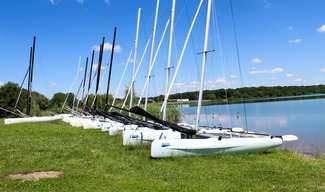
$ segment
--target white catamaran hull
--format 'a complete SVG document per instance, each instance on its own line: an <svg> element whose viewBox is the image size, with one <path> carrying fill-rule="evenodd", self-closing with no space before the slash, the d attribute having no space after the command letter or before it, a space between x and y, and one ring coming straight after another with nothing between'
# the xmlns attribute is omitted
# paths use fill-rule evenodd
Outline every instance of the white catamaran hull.
<svg viewBox="0 0 325 192"><path fill-rule="evenodd" d="M162 140L169 139L181 139L181 135L180 132L176 132L171 130L156 130L145 128L141 128L137 130L127 130L123 131L123 144L124 146L129 145L138 145L143 144L150 143L154 140L159 139L164 139Z"/></svg>
<svg viewBox="0 0 325 192"><path fill-rule="evenodd" d="M192 156L213 154L240 153L257 153L265 151L265 150L281 146L282 144L282 139L277 137L264 137L260 138L226 138L220 139L216 138L200 139L185 139L163 140L153 140L151 147L151 156L155 158L169 157L176 156Z"/></svg>
<svg viewBox="0 0 325 192"><path fill-rule="evenodd" d="M13 118L5 119L4 123L6 124L10 124L25 123L32 123L45 122L49 122L53 121L62 120L63 118L64 117L56 116L47 116L45 117L35 117L17 118Z"/></svg>
<svg viewBox="0 0 325 192"><path fill-rule="evenodd" d="M109 129L109 135L116 135L123 132L123 131L128 130L134 130L138 128L138 125L129 125L113 124Z"/></svg>

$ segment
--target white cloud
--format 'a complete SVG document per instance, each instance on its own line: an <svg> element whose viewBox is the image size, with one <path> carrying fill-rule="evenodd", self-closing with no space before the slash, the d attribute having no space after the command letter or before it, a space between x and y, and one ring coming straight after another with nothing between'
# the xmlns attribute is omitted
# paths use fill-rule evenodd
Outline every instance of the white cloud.
<svg viewBox="0 0 325 192"><path fill-rule="evenodd" d="M173 87L176 88L183 88L181 87L185 84L183 83L174 83Z"/></svg>
<svg viewBox="0 0 325 192"><path fill-rule="evenodd" d="M259 85L256 84L252 84L254 85L247 85L244 87L257 87Z"/></svg>
<svg viewBox="0 0 325 192"><path fill-rule="evenodd" d="M52 82L50 82L49 87L53 87L56 86L56 83Z"/></svg>
<svg viewBox="0 0 325 192"><path fill-rule="evenodd" d="M295 75L291 74L286 74L286 77L293 77Z"/></svg>
<svg viewBox="0 0 325 192"><path fill-rule="evenodd" d="M112 44L111 44L107 42L107 43L104 44L104 51L108 51L112 50ZM114 48L114 52L121 52L121 49L120 45L116 45ZM92 48L93 50L98 51L100 50L100 46L98 45L94 45Z"/></svg>
<svg viewBox="0 0 325 192"><path fill-rule="evenodd" d="M110 4L110 0L105 0L106 5L107 4Z"/></svg>
<svg viewBox="0 0 325 192"><path fill-rule="evenodd" d="M318 32L325 32L325 25L322 25L320 28L316 29Z"/></svg>
<svg viewBox="0 0 325 192"><path fill-rule="evenodd" d="M231 75L230 78L237 78L237 75Z"/></svg>
<svg viewBox="0 0 325 192"><path fill-rule="evenodd" d="M54 5L55 5L54 0L50 0L51 4Z"/></svg>
<svg viewBox="0 0 325 192"><path fill-rule="evenodd" d="M98 64L93 64L93 70L92 68L93 71L97 70ZM101 70L106 69L108 67L103 65L101 66Z"/></svg>
<svg viewBox="0 0 325 192"><path fill-rule="evenodd" d="M227 78L223 77L221 77L216 80L212 81L213 80L209 80L205 82L204 83L204 89L214 89L217 87L224 88L228 86L232 85L236 83L235 81L228 81ZM193 81L186 85L182 84L184 83L179 83L175 85L174 86L174 87L181 88L180 92L189 91L196 91L199 89L200 83L201 82Z"/></svg>
<svg viewBox="0 0 325 192"><path fill-rule="evenodd" d="M268 78L268 80L276 80L278 78L274 77L270 77L272 78Z"/></svg>
<svg viewBox="0 0 325 192"><path fill-rule="evenodd" d="M4 82L0 82L0 87L4 85Z"/></svg>
<svg viewBox="0 0 325 192"><path fill-rule="evenodd" d="M323 68L319 71L324 72L325 72L325 68Z"/></svg>
<svg viewBox="0 0 325 192"><path fill-rule="evenodd" d="M255 70L256 68L257 67L252 67L251 70Z"/></svg>
<svg viewBox="0 0 325 192"><path fill-rule="evenodd" d="M283 68L277 68L270 70L256 71L251 71L250 74L254 74L265 73L276 73L284 71Z"/></svg>
<svg viewBox="0 0 325 192"><path fill-rule="evenodd" d="M295 39L297 40L290 40L287 42L294 43L299 43L303 40L299 39Z"/></svg>
<svg viewBox="0 0 325 192"><path fill-rule="evenodd" d="M218 78L216 81L216 83L222 83L226 82L226 78L222 77L223 78Z"/></svg>
<svg viewBox="0 0 325 192"><path fill-rule="evenodd" d="M294 82L298 82L303 80L301 79L298 79L294 80Z"/></svg>
<svg viewBox="0 0 325 192"><path fill-rule="evenodd" d="M190 83L187 87L188 88L195 88L199 87L199 84L201 83L194 81Z"/></svg>
<svg viewBox="0 0 325 192"><path fill-rule="evenodd" d="M262 63L262 61L260 59L256 58L252 60L251 63L253 64Z"/></svg>
<svg viewBox="0 0 325 192"><path fill-rule="evenodd" d="M286 29L291 30L294 28L292 26L287 26L289 27Z"/></svg>
<svg viewBox="0 0 325 192"><path fill-rule="evenodd" d="M75 0L79 3L82 4L84 1L85 0Z"/></svg>
<svg viewBox="0 0 325 192"><path fill-rule="evenodd" d="M224 77L220 77L222 78L219 78L215 81L218 85L218 87L225 87L229 86L233 84L235 84L235 82L233 81L226 81L228 80Z"/></svg>

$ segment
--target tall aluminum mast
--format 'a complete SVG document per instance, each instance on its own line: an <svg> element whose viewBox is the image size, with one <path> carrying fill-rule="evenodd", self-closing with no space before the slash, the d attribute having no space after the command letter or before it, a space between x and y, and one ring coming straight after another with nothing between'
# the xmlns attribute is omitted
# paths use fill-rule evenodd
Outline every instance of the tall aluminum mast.
<svg viewBox="0 0 325 192"><path fill-rule="evenodd" d="M135 71L135 69L137 53L138 36L139 28L140 20L141 8L138 9L137 27L136 33L135 46L134 58L133 67L132 79L134 79ZM132 108L133 100L133 95L134 81L132 81L130 86L131 86L130 104L130 108ZM129 113L129 116L131 116L131 113Z"/></svg>
<svg viewBox="0 0 325 192"><path fill-rule="evenodd" d="M170 35L169 43L168 58L167 69L166 82L165 93L165 97L166 97L169 87L169 82L170 70L171 54L172 44L174 28L174 22L175 4L176 0L173 0L172 8L171 13L171 18ZM163 111L163 120L166 120L167 104L166 102L166 104Z"/></svg>
<svg viewBox="0 0 325 192"><path fill-rule="evenodd" d="M154 25L153 30L152 42L151 51L149 67L148 77L149 76L147 88L146 92L145 105L144 109L147 110L147 106L149 90L150 86L150 77L151 79L150 73L151 71L150 70L153 64L153 57L154 49L155 39L156 29L157 21L159 6L159 0L157 0L156 10L155 17Z"/></svg>
<svg viewBox="0 0 325 192"><path fill-rule="evenodd" d="M197 130L199 127L200 116L202 100L203 90L204 80L205 70L207 51L208 44L209 28L210 23L211 7L211 1L213 0L209 0L208 3L207 16L206 25L205 38L203 56L202 67L201 78L199 96L197 112L196 125Z"/></svg>

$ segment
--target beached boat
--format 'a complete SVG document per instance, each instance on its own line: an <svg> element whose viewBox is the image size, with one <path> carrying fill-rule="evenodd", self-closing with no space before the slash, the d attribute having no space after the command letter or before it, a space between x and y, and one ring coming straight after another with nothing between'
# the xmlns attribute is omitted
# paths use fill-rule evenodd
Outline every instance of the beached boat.
<svg viewBox="0 0 325 192"><path fill-rule="evenodd" d="M282 138L278 137L264 136L266 137L254 138L219 138L197 139L184 139L162 140L153 140L151 147L151 156L155 158L169 157L182 156L190 156L205 155L220 154L243 153L257 153L262 152L269 149L281 146L283 141Z"/></svg>
<svg viewBox="0 0 325 192"><path fill-rule="evenodd" d="M4 123L6 124L10 124L25 123L40 123L51 122L61 120L63 119L63 117L58 115L59 116L51 116L37 117L33 117L17 118L9 118L5 119Z"/></svg>
<svg viewBox="0 0 325 192"><path fill-rule="evenodd" d="M242 128L219 129L202 129L199 125L201 107L203 90L206 59L207 53L209 52L207 49L209 28L211 9L211 0L209 0L208 5L206 25L205 39L203 55L202 70L199 95L197 115L195 129L199 130L192 138L176 139L160 140L158 139L153 141L151 145L151 157L158 158L180 156L212 155L215 154L242 153L257 153L281 146L283 141L291 141L299 139L294 135L280 136L272 136L265 134L261 134L248 132L244 132ZM167 99L174 81L176 73L175 73L164 102L163 107L166 105ZM177 71L179 64L176 70Z"/></svg>

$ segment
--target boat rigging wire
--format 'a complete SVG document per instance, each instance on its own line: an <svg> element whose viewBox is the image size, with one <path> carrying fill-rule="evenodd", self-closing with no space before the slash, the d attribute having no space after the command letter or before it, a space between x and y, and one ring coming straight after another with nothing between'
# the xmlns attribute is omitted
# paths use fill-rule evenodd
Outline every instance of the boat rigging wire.
<svg viewBox="0 0 325 192"><path fill-rule="evenodd" d="M80 70L81 56L79 58L79 62L78 66L77 75L75 89L75 93L73 103L72 111L72 115L73 115L75 106L75 100L77 96L76 95L78 84L78 78Z"/></svg>
<svg viewBox="0 0 325 192"><path fill-rule="evenodd" d="M44 66L42 61L41 52L41 47L38 42L37 40L36 44L38 48L37 50L36 48L36 54L38 55L36 55L39 60L39 64L42 74L43 80L42 82L44 87L45 87L47 95L51 95L49 94L49 90L48 88L50 87L50 83L49 85L45 84L48 82L46 78L47 76L45 74Z"/></svg>
<svg viewBox="0 0 325 192"><path fill-rule="evenodd" d="M9 110L5 109L1 107L0 106L0 110L2 110L9 113L19 116L24 117L23 115L13 112Z"/></svg>
<svg viewBox="0 0 325 192"><path fill-rule="evenodd" d="M122 76L119 83L116 91L115 94L112 104L113 105L115 104L115 100L116 100L119 89L122 81L124 77L124 75L128 66L130 60L134 47L133 47L130 52L126 65L124 70L122 74ZM111 107L109 111L110 111L114 108Z"/></svg>
<svg viewBox="0 0 325 192"><path fill-rule="evenodd" d="M151 73L156 60L157 55L160 49L160 47L165 35L165 33L169 24L170 19L168 19L166 25L162 36L157 49L153 60L151 65L149 71L145 84L141 93L140 98L138 102L137 106L139 106L143 97L144 91L146 88L148 84L150 76L151 76Z"/></svg>
<svg viewBox="0 0 325 192"><path fill-rule="evenodd" d="M94 82L96 75L97 77L98 70L96 69L91 82L90 85L90 89L89 87L87 95L83 102L83 107L82 108L84 109L88 103L88 99L90 94L90 91ZM97 67L98 69L98 66Z"/></svg>
<svg viewBox="0 0 325 192"><path fill-rule="evenodd" d="M232 2L232 0L229 0L230 4L232 19L233 26L235 39L237 55L237 58L239 66L239 71L240 75L241 85L243 88L243 82L242 78L241 65L239 51L237 37L236 33L236 29L234 17ZM246 109L245 98L242 99L243 103L245 119L246 128L246 132L248 132L248 127L247 120Z"/></svg>
<svg viewBox="0 0 325 192"><path fill-rule="evenodd" d="M98 94L100 90L99 90L101 86L103 80L105 76L109 63L108 61L107 64L105 68L104 72L101 79L99 83L98 89L95 95L94 99L92 103L91 107L92 109L95 104L95 102L97 98ZM99 68L97 69L100 70ZM99 65L97 66L99 67ZM101 100L100 101L101 103Z"/></svg>
<svg viewBox="0 0 325 192"><path fill-rule="evenodd" d="M139 63L136 71L132 79L130 86L128 88L128 92L124 100L123 104L121 108L124 108L125 105L130 92L133 88L132 84L133 86L135 78L136 77L138 72L141 65L147 49L151 38L151 35L147 43L141 59Z"/></svg>
<svg viewBox="0 0 325 192"><path fill-rule="evenodd" d="M60 114L62 112L63 108L64 108L68 98L71 92L71 90L73 86L76 81L77 77L75 77L74 81L72 82L74 83L72 83L67 95L65 100L60 111Z"/></svg>
<svg viewBox="0 0 325 192"><path fill-rule="evenodd" d="M220 61L221 61L223 77L225 77L225 73L224 64L223 54L221 46L221 42L220 33L218 25L217 11L213 8L215 8L215 6L212 6L213 18L214 22L212 23L214 24L216 29L217 29L217 33L219 49L220 55ZM225 94L227 110L228 115L230 118L230 113L229 104L228 100L227 89L225 89ZM229 125L227 126L232 127L231 125L231 121L228 121ZM213 2L214 4L214 1Z"/></svg>
<svg viewBox="0 0 325 192"><path fill-rule="evenodd" d="M23 86L27 76L30 69L30 67L28 67L28 68L23 81L20 88L20 91L15 104L14 109L17 109L17 106L22 92Z"/></svg>
<svg viewBox="0 0 325 192"><path fill-rule="evenodd" d="M196 54L197 52L194 45L194 42L192 34L190 35L193 51L193 53L194 57L197 70L197 77L199 77L199 68L197 58L197 54ZM187 0L183 0L185 1L185 6L186 10L187 20L190 27L190 22L189 18L188 9L186 5L187 5ZM193 72L193 67L192 69L192 74Z"/></svg>
<svg viewBox="0 0 325 192"><path fill-rule="evenodd" d="M165 98L162 106L160 110L161 113L162 111L166 105L167 104L167 100L174 83L175 79L179 69L180 65L181 62L185 51L186 46L188 42L189 37L191 33L195 22L200 9L202 4L203 0L201 0L195 15L193 21L191 25L191 27L186 38L185 44L184 44L181 56L178 62L178 64L174 74L173 78L171 82Z"/></svg>

